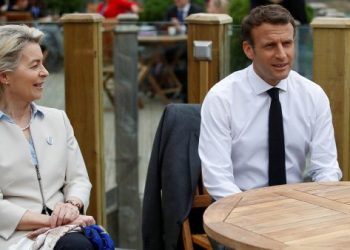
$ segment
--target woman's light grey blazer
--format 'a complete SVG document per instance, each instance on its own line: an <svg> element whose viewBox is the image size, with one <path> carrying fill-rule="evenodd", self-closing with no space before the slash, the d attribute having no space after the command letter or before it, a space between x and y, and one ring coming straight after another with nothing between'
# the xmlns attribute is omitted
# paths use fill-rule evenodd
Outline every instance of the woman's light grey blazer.
<svg viewBox="0 0 350 250"><path fill-rule="evenodd" d="M37 157L42 180L43 191L47 206L52 210L57 202L63 202L69 197L74 196L79 198L84 204L85 212L88 205L91 187L86 168L81 152L73 132L72 127L65 112L60 110L35 105L40 115L36 115L32 121L30 129ZM42 209L42 201L36 171L31 159L29 144L20 128L14 124L0 119L0 249L5 249L29 232L27 231L15 231L16 227L27 209L40 213Z"/></svg>

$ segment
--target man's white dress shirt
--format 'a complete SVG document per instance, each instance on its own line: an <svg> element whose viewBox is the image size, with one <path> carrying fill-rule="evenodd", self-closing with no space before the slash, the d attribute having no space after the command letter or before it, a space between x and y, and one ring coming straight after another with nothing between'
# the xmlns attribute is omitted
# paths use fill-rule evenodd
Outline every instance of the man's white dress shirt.
<svg viewBox="0 0 350 250"><path fill-rule="evenodd" d="M199 153L201 160L204 183L212 197L218 199L228 195L259 187L268 186L268 117L271 100L266 91L272 87L255 73L252 64L245 69L233 73L212 87L205 98L201 112L201 128L199 142ZM302 182L305 178L309 178L313 181L338 181L342 176L338 163L331 112L328 98L320 86L305 78L292 70L288 77L276 85L280 90L280 100L282 108L285 144L287 183L295 183Z"/></svg>

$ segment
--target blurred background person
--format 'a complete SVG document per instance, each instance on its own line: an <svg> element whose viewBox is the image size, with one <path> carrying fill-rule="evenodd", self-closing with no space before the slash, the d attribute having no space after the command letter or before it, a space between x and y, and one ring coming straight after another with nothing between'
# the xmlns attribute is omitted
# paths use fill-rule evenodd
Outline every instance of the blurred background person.
<svg viewBox="0 0 350 250"><path fill-rule="evenodd" d="M30 12L34 20L35 19L42 18L46 16L46 9L45 4L43 0L10 0L8 5L7 7L7 11Z"/></svg>
<svg viewBox="0 0 350 250"><path fill-rule="evenodd" d="M27 0L10 0L8 4L7 11L30 11L29 1Z"/></svg>
<svg viewBox="0 0 350 250"><path fill-rule="evenodd" d="M44 1L42 0L29 0L29 4L30 10L34 18L34 19L46 17L47 15L46 10L46 6Z"/></svg>
<svg viewBox="0 0 350 250"><path fill-rule="evenodd" d="M137 3L133 1L123 0L104 0L98 5L97 10L97 12L107 18L114 18L118 16L120 14L131 12L132 13L139 13L140 9L138 3Z"/></svg>
<svg viewBox="0 0 350 250"><path fill-rule="evenodd" d="M207 12L207 13L218 14L228 14L229 10L229 0L208 0L206 4Z"/></svg>
<svg viewBox="0 0 350 250"><path fill-rule="evenodd" d="M199 6L190 2L190 0L174 0L174 5L171 6L167 11L165 17L165 21L171 22L173 26L175 26L179 34L180 33L186 33L185 18L190 15L193 14L203 12L203 9Z"/></svg>
<svg viewBox="0 0 350 250"><path fill-rule="evenodd" d="M185 18L192 14L203 12L203 9L199 6L190 2L190 0L174 0L174 5L170 6L166 12L164 20L168 22L176 28L177 34L185 34L187 30L185 23ZM165 52L165 57L168 63L174 65L174 71L176 76L182 84L182 88L179 97L182 101L187 102L187 49L186 45L181 44L168 49Z"/></svg>
<svg viewBox="0 0 350 250"><path fill-rule="evenodd" d="M7 8L6 1L4 0L0 0L0 14L3 14L4 10L5 12Z"/></svg>

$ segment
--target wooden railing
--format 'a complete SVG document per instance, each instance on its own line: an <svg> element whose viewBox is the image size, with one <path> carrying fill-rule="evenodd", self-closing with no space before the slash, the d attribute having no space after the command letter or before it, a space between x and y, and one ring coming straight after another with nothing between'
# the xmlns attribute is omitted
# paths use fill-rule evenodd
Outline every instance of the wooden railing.
<svg viewBox="0 0 350 250"><path fill-rule="evenodd" d="M322 86L329 97L332 111L338 155L338 160L343 172L343 180L350 181L350 18L317 18L312 22L313 32L313 44L314 49L313 58L313 69L314 81Z"/></svg>
<svg viewBox="0 0 350 250"><path fill-rule="evenodd" d="M199 103L203 100L205 95L210 88L212 86L229 73L229 32L230 25L232 22L232 18L225 14L208 14L201 13L197 14L193 14L185 19L188 24L188 40L187 44L188 54L188 103ZM210 51L211 55L210 59L195 58L194 51L195 41L209 42L211 45Z"/></svg>
<svg viewBox="0 0 350 250"><path fill-rule="evenodd" d="M105 193L103 147L103 136L102 83L102 37L101 26L103 18L98 14L69 14L62 17L64 32L64 57L66 112L71 121L77 140L79 144L88 170L89 176L93 186L88 214L93 215L98 224L105 226L106 222L105 205Z"/></svg>
<svg viewBox="0 0 350 250"><path fill-rule="evenodd" d="M62 18L64 29L66 101L66 109L73 125L87 165L93 188L89 213L94 216L99 224L105 225L105 201L102 129L102 33L101 27L103 19L97 14L70 14ZM349 148L350 131L350 20L346 19L315 19L312 24L314 39L314 80L323 87L330 99L331 104L340 164L344 174L344 180L350 180L350 172L349 168L350 160ZM232 20L228 15L195 14L187 18L188 28L188 99L190 103L200 103L211 86L230 73L229 62L229 56L234 56L229 53L229 31ZM194 41L205 41L211 43L211 56L204 59L194 57Z"/></svg>

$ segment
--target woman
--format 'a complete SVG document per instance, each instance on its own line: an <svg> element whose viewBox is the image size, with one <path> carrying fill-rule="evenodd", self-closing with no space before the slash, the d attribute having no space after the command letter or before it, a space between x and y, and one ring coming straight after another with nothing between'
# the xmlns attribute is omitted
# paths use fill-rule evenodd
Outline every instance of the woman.
<svg viewBox="0 0 350 250"><path fill-rule="evenodd" d="M40 106L33 102L41 98L45 79L49 74L43 65L43 56L40 45L43 35L42 31L22 25L6 25L0 27L0 172L0 249L6 249L24 237L34 238L41 232L48 228L54 228L62 225L73 224L82 226L94 224L94 219L90 216L83 215L88 205L91 186L81 152L74 136L72 127L64 111ZM62 237L57 243L55 249L93 249L91 243L80 233L70 233ZM67 241L72 244L71 248L63 248Z"/></svg>

